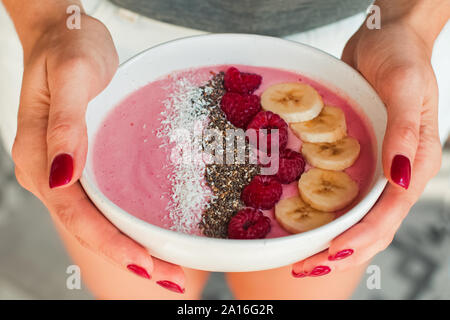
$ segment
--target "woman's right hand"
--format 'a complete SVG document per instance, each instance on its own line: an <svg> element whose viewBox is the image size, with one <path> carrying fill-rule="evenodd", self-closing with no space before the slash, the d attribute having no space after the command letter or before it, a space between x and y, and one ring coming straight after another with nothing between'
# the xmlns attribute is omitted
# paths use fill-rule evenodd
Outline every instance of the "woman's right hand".
<svg viewBox="0 0 450 320"><path fill-rule="evenodd" d="M108 259L120 268L127 269L145 278L152 279L162 286L176 292L184 292L185 278L181 267L151 257L146 249L120 232L96 209L87 196L78 181L84 167L87 149L87 137L85 121L85 112L88 102L105 88L115 73L118 63L118 57L111 37L105 26L96 19L82 14L81 21L81 29L68 30L65 19L51 25L33 41L26 41L21 37L24 49L24 70L18 117L18 129L12 152L17 179L21 185L40 199L49 210L53 218L78 240L81 245Z"/></svg>

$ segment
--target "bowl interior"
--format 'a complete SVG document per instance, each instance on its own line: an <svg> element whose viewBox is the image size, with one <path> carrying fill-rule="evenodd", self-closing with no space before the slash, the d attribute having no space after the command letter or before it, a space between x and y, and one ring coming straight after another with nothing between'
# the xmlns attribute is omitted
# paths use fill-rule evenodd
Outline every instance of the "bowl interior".
<svg viewBox="0 0 450 320"><path fill-rule="evenodd" d="M180 39L154 47L138 55L121 65L108 87L89 104L86 115L89 142L93 140L105 117L116 105L131 93L158 78L177 70L211 65L234 64L262 66L284 69L300 73L326 86L351 101L352 106L360 109L372 127L375 138L376 167L372 182L368 192L361 202L374 203L380 194L386 182L383 176L381 161L381 143L384 136L387 116L384 106L376 93L360 74L341 61L317 49L291 41L263 36L236 34L211 34ZM93 168L92 153L92 143L89 144L86 166L82 175L81 182L88 195L100 210L120 229L139 242L144 242L142 236L135 237L133 229L120 227L122 222L135 225L142 230L168 235L170 232L170 237L192 241L208 241L246 245L260 241L265 244L282 240L277 238L251 241L239 240L213 239L186 235L156 227L134 217L118 207L103 195L96 182ZM289 238L307 237L312 233L325 232L355 215L352 224L360 219L366 212L361 213L361 206L357 205L338 219L320 228L305 233L284 237Z"/></svg>

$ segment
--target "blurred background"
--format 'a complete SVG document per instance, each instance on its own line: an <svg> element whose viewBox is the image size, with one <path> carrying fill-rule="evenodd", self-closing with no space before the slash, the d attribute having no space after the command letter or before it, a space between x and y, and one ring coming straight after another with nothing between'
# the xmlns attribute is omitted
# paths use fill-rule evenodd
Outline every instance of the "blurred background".
<svg viewBox="0 0 450 320"><path fill-rule="evenodd" d="M82 286L81 290L70 290L66 289L67 268L71 263L52 224L46 209L35 197L19 186L15 178L13 164L8 154L1 147L0 152L0 299L93 299L92 295ZM413 208L403 223L392 244L384 251L376 256L371 264L379 267L381 274L381 288L369 290L366 283L371 273L365 274L352 299L450 299L450 144L448 141L444 149L441 172L428 185L420 200ZM221 273L212 273L203 295L205 299L233 299Z"/></svg>

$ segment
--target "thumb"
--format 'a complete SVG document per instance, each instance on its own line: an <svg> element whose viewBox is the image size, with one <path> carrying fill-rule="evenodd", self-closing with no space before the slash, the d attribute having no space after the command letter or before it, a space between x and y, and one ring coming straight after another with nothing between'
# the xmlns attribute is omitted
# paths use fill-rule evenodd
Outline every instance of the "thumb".
<svg viewBox="0 0 450 320"><path fill-rule="evenodd" d="M419 144L420 134L421 113L423 102L423 86L419 74L403 70L400 72L394 72L384 79L382 89L378 91L386 105L387 109L388 117L386 132L383 144L383 154L382 154L384 173L390 182L403 188L408 189L411 179L411 165L414 161L417 149Z"/></svg>
<svg viewBox="0 0 450 320"><path fill-rule="evenodd" d="M52 66L49 70L48 82L50 93L50 106L47 131L47 155L49 179L49 187L54 188L71 185L80 178L85 164L87 149L87 134L85 120L85 112L89 101L97 95L106 85L109 81L100 76L95 67L83 58L78 58L63 62L62 66ZM49 71L54 69L54 74Z"/></svg>

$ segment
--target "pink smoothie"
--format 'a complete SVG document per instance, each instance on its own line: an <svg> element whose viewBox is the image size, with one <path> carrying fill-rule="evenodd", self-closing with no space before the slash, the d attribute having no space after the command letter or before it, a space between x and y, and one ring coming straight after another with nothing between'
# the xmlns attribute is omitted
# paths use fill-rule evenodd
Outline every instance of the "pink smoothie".
<svg viewBox="0 0 450 320"><path fill-rule="evenodd" d="M131 214L154 225L166 228L171 228L167 207L170 199L171 182L166 178L171 174L170 166L167 166L169 149L161 146L164 141L156 136L156 130L161 127L161 113L164 109L164 102L170 94L170 84L180 77L187 78L200 86L211 78L211 72L225 71L229 66L213 66L180 72L164 77L147 85L132 93L109 113L95 139L93 156L95 176L102 192L117 205ZM282 82L303 82L311 85L319 92L325 103L341 108L345 113L349 135L358 139L361 147L360 156L353 166L345 170L359 185L360 193L356 203L368 192L375 169L375 153L374 136L371 128L363 114L345 98L328 88L299 74L284 70L270 68L238 65L238 69L243 72L257 73L263 77L261 87L254 93L259 95L270 85ZM273 210L269 210L264 213L272 218L272 228L267 238L279 237L289 235L274 219ZM282 198L291 197L298 194L297 181L288 185L284 185ZM302 143L291 131L289 135L288 148L299 151ZM345 211L337 213L337 217L349 210L349 207ZM197 228L192 234L200 234Z"/></svg>

